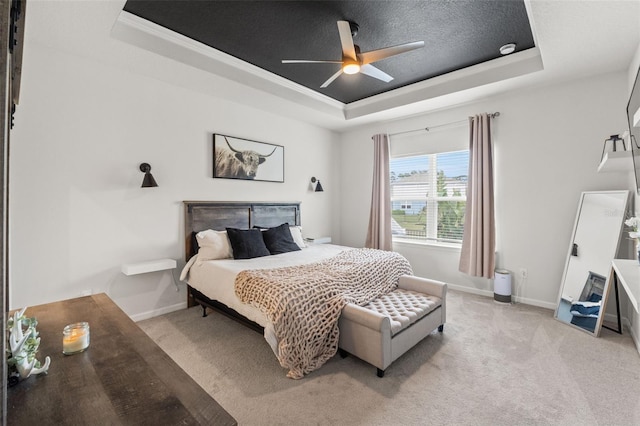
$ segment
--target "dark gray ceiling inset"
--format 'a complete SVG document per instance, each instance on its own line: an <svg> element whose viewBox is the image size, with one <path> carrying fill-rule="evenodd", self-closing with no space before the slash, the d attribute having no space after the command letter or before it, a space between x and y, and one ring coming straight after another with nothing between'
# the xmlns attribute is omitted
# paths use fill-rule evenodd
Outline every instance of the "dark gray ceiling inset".
<svg viewBox="0 0 640 426"><path fill-rule="evenodd" d="M508 43L516 43L516 53L535 47L533 37L524 2L515 0L472 1L218 1L128 0L123 10L145 19L346 104L408 85L495 59L501 56L499 48ZM363 52L415 41L425 41L425 47L376 62L375 66L395 78L387 83L362 74L342 75L325 88L319 87L340 68L340 64L282 64L283 59L311 59L342 60L341 45L337 25L338 20L356 21L360 28L353 40Z"/></svg>

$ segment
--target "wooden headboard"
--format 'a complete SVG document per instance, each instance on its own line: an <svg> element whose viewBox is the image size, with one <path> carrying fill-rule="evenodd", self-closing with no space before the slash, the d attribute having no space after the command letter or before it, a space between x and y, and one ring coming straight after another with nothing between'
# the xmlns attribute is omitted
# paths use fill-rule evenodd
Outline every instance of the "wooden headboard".
<svg viewBox="0 0 640 426"><path fill-rule="evenodd" d="M248 229L254 226L267 227L274 227L286 223L293 225L300 225L300 202L279 203L275 202L226 202L204 201L184 201L185 211L185 261L189 260L196 252L197 247L194 247L193 234L207 229L224 230L228 227L233 228Z"/></svg>

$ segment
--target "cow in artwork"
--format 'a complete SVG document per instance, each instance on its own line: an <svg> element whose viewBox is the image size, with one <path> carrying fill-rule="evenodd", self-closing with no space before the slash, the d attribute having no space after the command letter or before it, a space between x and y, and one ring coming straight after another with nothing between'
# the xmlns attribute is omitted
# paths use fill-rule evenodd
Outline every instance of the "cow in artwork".
<svg viewBox="0 0 640 426"><path fill-rule="evenodd" d="M215 176L218 177L244 179L255 179L259 165L265 162L267 158L273 154L277 148L276 146L271 153L264 155L252 150L238 150L232 147L227 138L223 137L229 149L216 145L215 150Z"/></svg>

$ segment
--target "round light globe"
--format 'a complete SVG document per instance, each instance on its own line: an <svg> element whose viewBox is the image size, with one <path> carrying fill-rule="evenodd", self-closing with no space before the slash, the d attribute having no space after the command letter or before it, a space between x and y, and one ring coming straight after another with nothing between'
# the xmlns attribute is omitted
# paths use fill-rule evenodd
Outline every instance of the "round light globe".
<svg viewBox="0 0 640 426"><path fill-rule="evenodd" d="M355 74L359 72L360 70L360 65L358 64L353 63L349 64L346 64L343 68L343 72L347 74Z"/></svg>

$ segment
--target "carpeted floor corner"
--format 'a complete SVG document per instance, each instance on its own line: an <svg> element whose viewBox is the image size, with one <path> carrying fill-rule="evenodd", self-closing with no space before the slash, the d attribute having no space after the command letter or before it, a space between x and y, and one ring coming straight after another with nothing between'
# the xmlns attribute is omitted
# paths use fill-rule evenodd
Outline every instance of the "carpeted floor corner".
<svg viewBox="0 0 640 426"><path fill-rule="evenodd" d="M375 368L353 357L341 358L338 354L320 369L299 380L288 379L262 336L220 314L212 313L202 319L200 307L182 310L139 322L139 326L242 425L600 425L640 425L640 357L628 333L622 335L603 329L601 337L596 338L555 320L550 310L519 304L497 304L490 298L450 290L448 294L447 317L444 333L434 332L388 368L383 379L377 377Z"/></svg>

